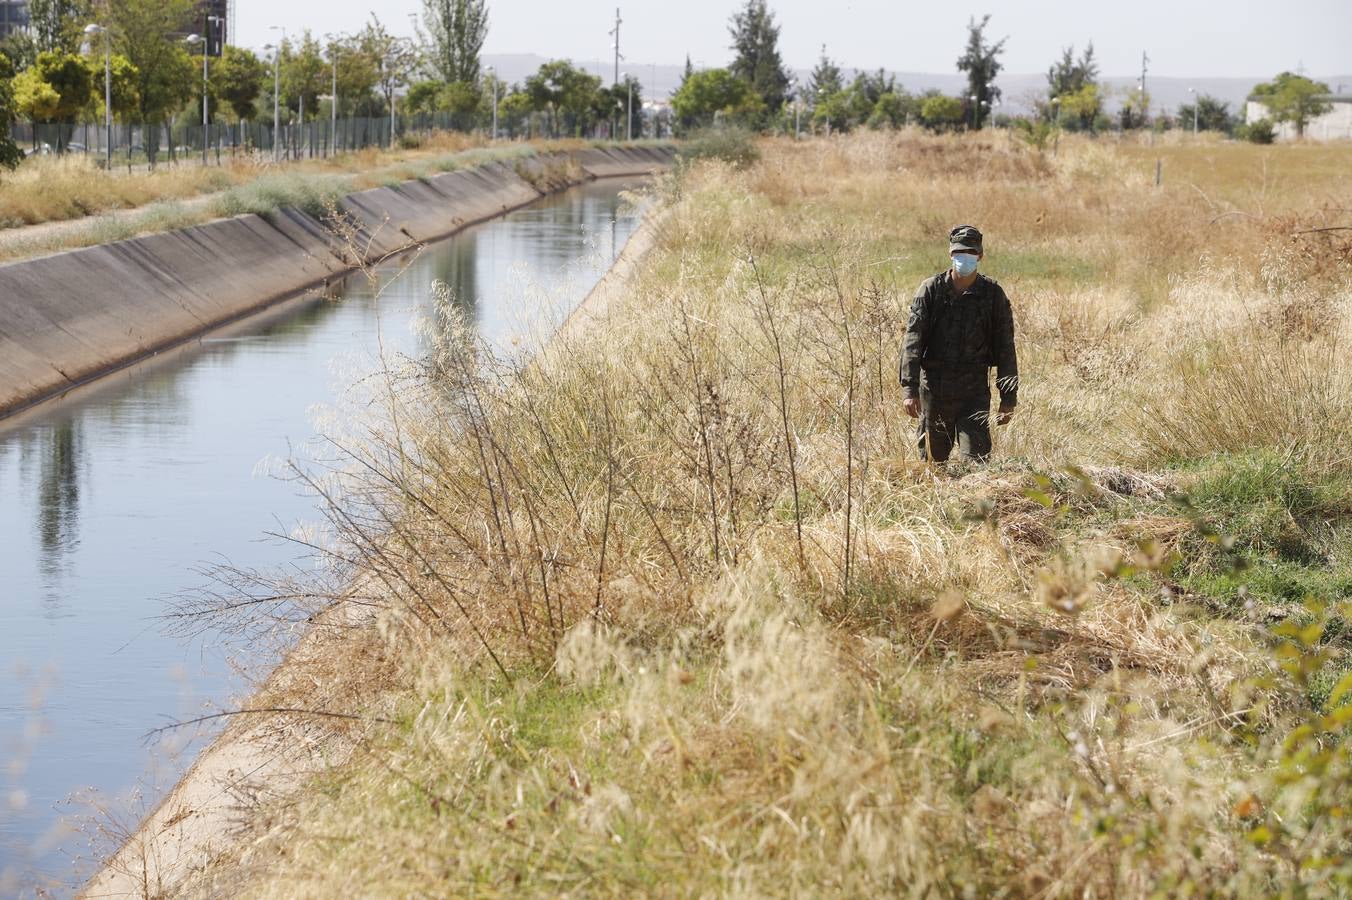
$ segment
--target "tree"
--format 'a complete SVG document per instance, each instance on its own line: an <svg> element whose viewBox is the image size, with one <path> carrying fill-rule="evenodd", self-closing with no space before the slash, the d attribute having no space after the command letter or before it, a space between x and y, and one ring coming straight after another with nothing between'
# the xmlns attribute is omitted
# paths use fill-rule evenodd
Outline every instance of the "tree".
<svg viewBox="0 0 1352 900"><path fill-rule="evenodd" d="M16 77L13 82L17 110L35 123L73 123L77 116L91 105L93 90L93 75L83 57L63 51L45 51L39 54L34 65ZM66 143L66 129L57 128L57 151L63 151Z"/></svg>
<svg viewBox="0 0 1352 900"><path fill-rule="evenodd" d="M1087 45L1079 60L1075 61L1073 44L1063 49L1062 58L1048 70L1049 98L1077 92L1087 85L1097 83L1098 70L1094 55L1094 48L1091 40Z"/></svg>
<svg viewBox="0 0 1352 900"><path fill-rule="evenodd" d="M120 54L111 54L108 61L108 73L113 115L121 119L134 114L139 107L138 85L139 81L139 74L127 58ZM102 75L103 61L99 59L91 59L89 63L94 74L94 88L92 94L92 104L93 116L98 122L104 119L104 92L102 88Z"/></svg>
<svg viewBox="0 0 1352 900"><path fill-rule="evenodd" d="M329 93L331 80L328 76L329 68L322 56L319 43L307 28L298 43L293 44L290 40L282 42L279 68L280 93L283 106L291 112L304 113L307 118L313 118L318 112L318 98L321 93Z"/></svg>
<svg viewBox="0 0 1352 900"><path fill-rule="evenodd" d="M1236 137L1257 144L1272 144L1276 136L1276 131L1273 122L1266 118L1261 118L1251 123L1246 123L1237 127L1236 132Z"/></svg>
<svg viewBox="0 0 1352 900"><path fill-rule="evenodd" d="M394 116L394 96L396 89L409 84L421 64L421 58L415 46L407 39L391 35L373 12L370 20L359 36L360 48L375 65L376 73L375 86L384 98L387 115ZM391 126L391 141L393 129L393 120Z"/></svg>
<svg viewBox="0 0 1352 900"><path fill-rule="evenodd" d="M13 80L13 89L15 109L17 113L35 123L47 123L55 120L61 101L60 93L42 78L35 66L17 75Z"/></svg>
<svg viewBox="0 0 1352 900"><path fill-rule="evenodd" d="M1191 129L1196 120L1198 131L1210 131L1233 134L1238 120L1229 110L1229 104L1210 95L1202 94L1195 104L1181 104L1177 112L1180 128Z"/></svg>
<svg viewBox="0 0 1352 900"><path fill-rule="evenodd" d="M899 128L906 124L913 98L904 90L890 91L881 95L867 118L865 123L868 128L876 130L890 128Z"/></svg>
<svg viewBox="0 0 1352 900"><path fill-rule="evenodd" d="M533 111L530 95L519 87L514 85L505 95L500 97L499 104L500 125L512 136L517 136L520 123L525 122L528 137L530 129L530 117Z"/></svg>
<svg viewBox="0 0 1352 900"><path fill-rule="evenodd" d="M826 48L823 43L820 59L811 74L808 87L810 105L818 102L817 98L829 96L843 90L843 82L841 70L826 54Z"/></svg>
<svg viewBox="0 0 1352 900"><path fill-rule="evenodd" d="M736 121L757 117L764 109L763 103L746 80L734 76L728 69L709 69L692 74L672 98L672 108L680 125L686 128L711 125L720 114Z"/></svg>
<svg viewBox="0 0 1352 900"><path fill-rule="evenodd" d="M11 127L15 118L15 111L12 84L15 72L13 66L8 57L0 52L0 167L13 170L23 159L23 153L11 138Z"/></svg>
<svg viewBox="0 0 1352 900"><path fill-rule="evenodd" d="M1136 128L1142 128L1147 125L1150 102L1150 95L1138 86L1128 93L1119 111L1119 125L1124 130L1130 130Z"/></svg>
<svg viewBox="0 0 1352 900"><path fill-rule="evenodd" d="M83 38L81 28L91 13L91 3L86 0L28 0L30 27L37 51L62 51L73 54L78 52Z"/></svg>
<svg viewBox="0 0 1352 900"><path fill-rule="evenodd" d="M428 60L443 82L477 84L481 74L481 51L487 35L489 18L485 0L424 0L423 22L428 32Z"/></svg>
<svg viewBox="0 0 1352 900"><path fill-rule="evenodd" d="M1332 108L1330 103L1319 98L1331 93L1328 85L1291 72L1282 72L1273 81L1260 84L1254 88L1252 95L1266 106L1272 120L1277 123L1287 123L1295 126L1297 137L1302 137L1310 120L1329 112Z"/></svg>
<svg viewBox="0 0 1352 900"><path fill-rule="evenodd" d="M410 85L405 95L404 103L406 112L413 114L425 114L434 112L438 105L438 95L444 86L443 82L435 80L423 80Z"/></svg>
<svg viewBox="0 0 1352 900"><path fill-rule="evenodd" d="M0 40L0 53L6 56L15 72L23 71L31 66L35 60L38 50L36 42L29 30L16 30Z"/></svg>
<svg viewBox="0 0 1352 900"><path fill-rule="evenodd" d="M264 82L270 73L261 59L250 50L234 46L226 46L220 59L210 67L211 88L217 103L227 105L238 121L254 119L258 115L257 102L262 92Z"/></svg>
<svg viewBox="0 0 1352 900"><path fill-rule="evenodd" d="M567 60L554 60L541 65L535 74L527 78L525 88L533 110L548 114L551 133L556 137L565 131L578 137L595 120L601 101L601 79L576 68Z"/></svg>
<svg viewBox="0 0 1352 900"><path fill-rule="evenodd" d="M731 48L736 55L729 69L733 76L745 82L760 99L767 111L776 112L783 106L790 78L783 67L777 46L779 29L764 0L747 0L743 9L733 15L729 29L733 42Z"/></svg>
<svg viewBox="0 0 1352 900"><path fill-rule="evenodd" d="M139 118L146 126L146 151L153 167L158 147L158 129L169 113L186 103L192 97L198 81L197 67L180 42L172 37L192 14L195 7L194 0L108 0L106 8L115 48L135 69L138 80L136 92Z"/></svg>
<svg viewBox="0 0 1352 900"><path fill-rule="evenodd" d="M920 109L920 119L926 127L936 131L951 130L959 128L964 120L962 101L958 98L930 92L923 99Z"/></svg>
<svg viewBox="0 0 1352 900"><path fill-rule="evenodd" d="M973 18L968 21L968 45L956 63L958 70L968 72L968 100L974 104L974 128L982 128L986 113L1001 96L1001 90L993 84L1002 67L998 57L1003 51L1007 38L1003 38L994 44L987 43L984 32L991 16L987 13L979 23Z"/></svg>
<svg viewBox="0 0 1352 900"><path fill-rule="evenodd" d="M1060 124L1073 130L1082 130L1093 131L1097 129L1102 110L1102 102L1099 85L1093 83L1087 83L1077 90L1065 93L1059 96L1060 106L1057 116Z"/></svg>
<svg viewBox="0 0 1352 900"><path fill-rule="evenodd" d="M339 113L343 115L373 116L377 114L379 102L375 97L374 90L379 81L379 69L374 58L363 48L362 37L358 35L329 43L326 65L337 67L337 84Z"/></svg>
<svg viewBox="0 0 1352 900"><path fill-rule="evenodd" d="M1077 61L1074 57L1074 45L1064 48L1060 60L1049 68L1047 76L1048 86L1048 101L1038 105L1041 118L1048 122L1058 119L1060 125L1070 130L1091 130L1096 128L1102 111L1102 93L1097 81L1098 69L1091 40ZM1050 101L1060 98L1059 108Z"/></svg>
<svg viewBox="0 0 1352 900"><path fill-rule="evenodd" d="M642 86L640 80L631 75L626 74L621 82L608 89L607 94L610 100L611 110L618 113L618 124L615 137L619 139L631 134L637 137L642 135L643 129L642 98ZM630 130L626 131L625 119L626 113L632 117L629 126ZM608 114L606 118L614 118Z"/></svg>

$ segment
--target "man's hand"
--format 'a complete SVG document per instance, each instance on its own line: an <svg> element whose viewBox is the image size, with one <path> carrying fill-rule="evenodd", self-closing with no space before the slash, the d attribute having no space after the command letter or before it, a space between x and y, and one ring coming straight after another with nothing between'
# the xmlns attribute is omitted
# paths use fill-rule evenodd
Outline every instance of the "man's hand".
<svg viewBox="0 0 1352 900"><path fill-rule="evenodd" d="M999 408L997 419L997 425L1002 426L1007 425L1015 415L1016 406L1007 406L1002 404Z"/></svg>
<svg viewBox="0 0 1352 900"><path fill-rule="evenodd" d="M918 398L914 397L907 397L904 401L903 406L905 411L910 418L918 418L920 414L920 402Z"/></svg>

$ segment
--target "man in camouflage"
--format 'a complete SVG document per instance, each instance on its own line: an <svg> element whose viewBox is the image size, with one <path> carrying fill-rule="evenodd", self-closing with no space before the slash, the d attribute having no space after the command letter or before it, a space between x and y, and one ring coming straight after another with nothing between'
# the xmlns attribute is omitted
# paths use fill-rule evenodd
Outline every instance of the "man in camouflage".
<svg viewBox="0 0 1352 900"><path fill-rule="evenodd" d="M942 463L949 458L955 441L964 457L984 462L991 452L989 368L996 367L1000 402L997 423L1006 425L1017 407L1018 375L1011 304L1000 285L975 270L983 254L981 233L974 226L962 225L949 232L949 249L953 267L922 282L914 298L902 349L899 377L905 393L904 407L908 415L919 420L918 438L921 457Z"/></svg>

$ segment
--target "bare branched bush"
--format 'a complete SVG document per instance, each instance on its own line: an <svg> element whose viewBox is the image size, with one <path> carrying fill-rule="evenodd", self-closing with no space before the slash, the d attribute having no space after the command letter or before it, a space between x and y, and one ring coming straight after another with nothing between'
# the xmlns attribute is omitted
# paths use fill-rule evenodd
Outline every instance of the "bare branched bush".
<svg viewBox="0 0 1352 900"><path fill-rule="evenodd" d="M1352 386L1341 354L1351 278L1341 267L1315 292L1301 269L1274 263L1269 218L1328 189L1311 179L1277 197L1234 182L1261 150L1209 147L1223 162L1157 192L1142 163L1154 151L1183 169L1186 148L1064 142L1056 160L1006 139L935 138L907 132L828 141L763 142L761 163L741 170L712 161L680 171L653 257L594 328L566 331L534 355L505 355L474 336L446 302L425 328L426 355L389 366L362 421L335 440L333 472L305 477L328 503L335 568L373 604L369 639L396 674L394 725L378 731L334 778L341 788L310 792L255 830L244 850L204 876L207 889L277 896L359 883L444 892L1090 896L1320 892L1320 871L1349 877L1345 827L1321 791L1346 790L1344 643L1324 606L1315 632L1276 601L1229 589L1248 565L1283 566L1290 522L1278 522L1275 552L1226 530L1249 511L1183 500L1184 491L1249 496L1208 468L1251 453L1273 454L1292 472L1280 508L1323 553L1309 577L1331 578L1345 508L1317 493L1347 475ZM977 221L989 235L987 266L1016 304L1024 385L1015 423L997 432L994 463L981 469L919 463L894 377L912 287L944 264L942 236L957 221ZM1318 311L1288 329L1270 327L1300 303ZM1249 216L1216 216L1262 200Z"/></svg>

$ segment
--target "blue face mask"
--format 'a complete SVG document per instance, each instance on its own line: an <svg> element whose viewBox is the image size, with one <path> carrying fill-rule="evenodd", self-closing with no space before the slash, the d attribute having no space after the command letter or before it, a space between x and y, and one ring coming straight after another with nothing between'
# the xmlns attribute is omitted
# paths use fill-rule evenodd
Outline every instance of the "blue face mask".
<svg viewBox="0 0 1352 900"><path fill-rule="evenodd" d="M961 253L957 253L952 256L953 263L953 267L957 274L962 277L967 277L973 274L977 270L978 264L978 258L975 254Z"/></svg>

